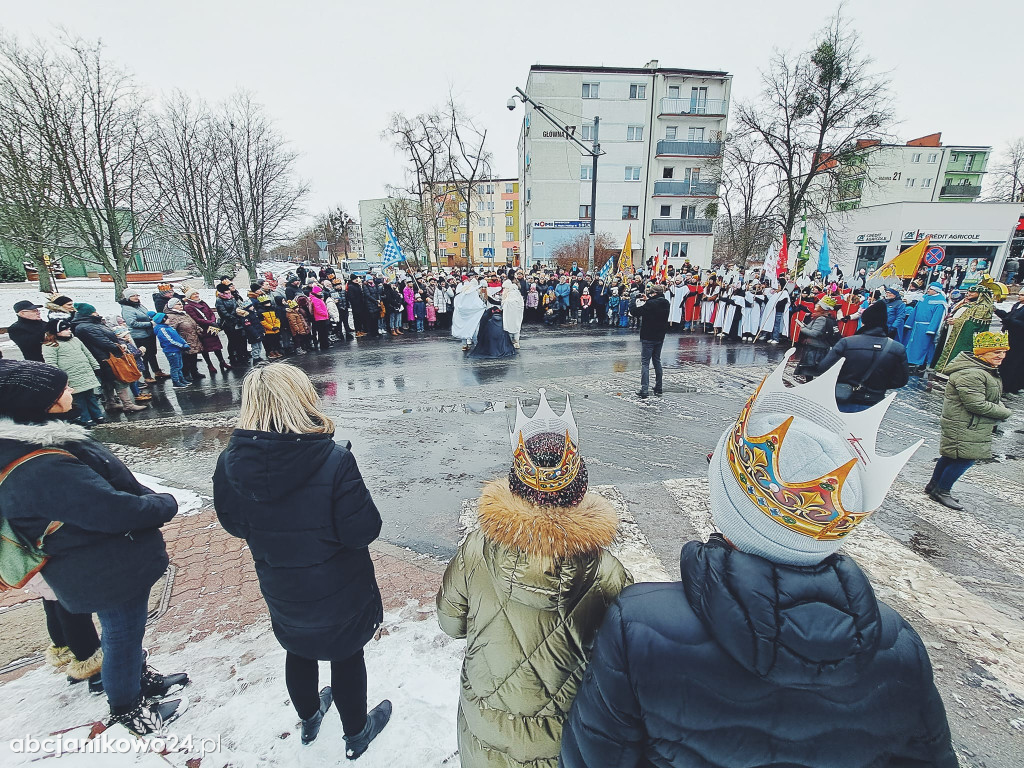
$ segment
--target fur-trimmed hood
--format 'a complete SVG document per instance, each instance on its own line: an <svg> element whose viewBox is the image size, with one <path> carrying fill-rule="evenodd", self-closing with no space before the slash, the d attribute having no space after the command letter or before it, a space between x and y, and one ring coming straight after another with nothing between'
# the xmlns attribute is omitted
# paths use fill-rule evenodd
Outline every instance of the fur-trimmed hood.
<svg viewBox="0 0 1024 768"><path fill-rule="evenodd" d="M35 446L50 447L64 445L70 443L85 442L91 439L90 433L83 427L57 419L41 423L21 423L8 418L0 417L0 440L12 440Z"/></svg>
<svg viewBox="0 0 1024 768"><path fill-rule="evenodd" d="M538 507L512 493L505 477L487 483L483 488L479 502L479 519L481 532L489 539L510 549L545 558L566 558L595 553L611 544L616 536L618 517L610 502L595 493L587 493L579 505L572 507Z"/></svg>

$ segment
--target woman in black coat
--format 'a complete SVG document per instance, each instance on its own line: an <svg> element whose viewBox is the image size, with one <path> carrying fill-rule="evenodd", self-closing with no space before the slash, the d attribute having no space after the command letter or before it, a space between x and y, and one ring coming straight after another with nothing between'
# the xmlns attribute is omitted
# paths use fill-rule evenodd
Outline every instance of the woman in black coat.
<svg viewBox="0 0 1024 768"><path fill-rule="evenodd" d="M137 734L152 733L177 714L179 700L148 704L146 700L187 682L187 675L160 676L145 666L142 645L151 588L167 569L168 558L160 527L175 516L178 504L170 494L156 493L141 485L128 468L83 428L58 419L71 409L71 389L64 371L42 363L0 360L0 468L9 468L0 496L0 513L25 540L36 541L45 536L42 549L49 557L39 573L67 611L78 614L96 613L102 628L102 680L114 722L120 722Z"/></svg>
<svg viewBox="0 0 1024 768"><path fill-rule="evenodd" d="M295 366L279 363L253 369L244 380L239 425L218 462L213 480L216 512L226 532L247 540L276 637L287 653L285 675L290 698L302 721L302 744L315 740L323 717L332 702L332 688L344 728L347 758L354 759L361 755L390 718L391 703L385 700L367 714L367 679L362 647L375 635L384 615L368 546L380 534L381 518L350 451L334 442L334 423L322 412L319 398L308 376ZM318 692L318 659L332 662L332 686Z"/></svg>

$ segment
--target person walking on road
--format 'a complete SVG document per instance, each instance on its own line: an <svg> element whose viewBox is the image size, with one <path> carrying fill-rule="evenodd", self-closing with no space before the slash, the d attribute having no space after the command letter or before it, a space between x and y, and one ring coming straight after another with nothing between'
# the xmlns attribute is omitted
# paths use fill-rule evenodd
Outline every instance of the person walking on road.
<svg viewBox="0 0 1024 768"><path fill-rule="evenodd" d="M1007 333L983 332L974 335L973 352L961 352L947 365L945 372L949 377L944 390L940 426L940 457L924 491L934 500L954 510L964 509L958 500L951 495L952 486L977 460L990 459L993 431L998 423L1010 417L1011 411L1000 402L1002 391L999 368L1010 346Z"/></svg>
<svg viewBox="0 0 1024 768"><path fill-rule="evenodd" d="M301 742L309 745L317 736L324 716L334 701L342 718L347 759L357 759L386 725L391 715L391 702L385 699L367 713L367 677L363 649L383 621L382 603L368 546L378 537L383 522L348 446L335 443L333 421L323 413L322 403L309 377L300 369L283 362L254 368L244 377L238 425L218 461L213 479L215 509L221 525L229 534L246 540L272 620L273 633L286 652L285 681L292 704L302 721ZM318 691L318 664L320 660L331 662L331 686Z"/></svg>
<svg viewBox="0 0 1024 768"><path fill-rule="evenodd" d="M635 394L643 400L649 396L650 367L653 361L655 373L654 395L661 396L663 389L663 371L661 361L661 353L668 326L668 320L671 307L664 295L665 289L663 285L649 284L644 298L637 298L630 307L630 314L641 321L640 334L642 348L641 355L641 387Z"/></svg>

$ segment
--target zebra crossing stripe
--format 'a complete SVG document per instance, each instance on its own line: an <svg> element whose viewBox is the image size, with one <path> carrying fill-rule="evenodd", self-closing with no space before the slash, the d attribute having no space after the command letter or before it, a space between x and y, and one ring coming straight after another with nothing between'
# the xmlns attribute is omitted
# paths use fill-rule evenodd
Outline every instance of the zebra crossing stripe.
<svg viewBox="0 0 1024 768"><path fill-rule="evenodd" d="M942 637L953 643L991 674L994 686L1005 699L1024 698L1024 624L1005 615L867 520L861 524L842 548L871 574L873 584L882 599L892 594L931 624ZM685 514L689 515L695 529L705 538L714 528L711 518L706 478L689 478L665 481L664 485ZM924 507L922 502L911 501L908 505L916 512ZM974 547L977 541L973 537L969 544ZM957 530L958 535L971 528ZM903 493L896 496L904 501Z"/></svg>

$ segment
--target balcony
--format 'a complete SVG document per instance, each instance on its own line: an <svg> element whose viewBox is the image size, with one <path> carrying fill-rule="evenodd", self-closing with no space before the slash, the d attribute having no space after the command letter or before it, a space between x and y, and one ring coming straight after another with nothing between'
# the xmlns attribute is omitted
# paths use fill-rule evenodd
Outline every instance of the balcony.
<svg viewBox="0 0 1024 768"><path fill-rule="evenodd" d="M981 186L954 184L947 184L942 187L940 191L940 197L975 198L979 196L982 190Z"/></svg>
<svg viewBox="0 0 1024 768"><path fill-rule="evenodd" d="M699 182L679 181L662 180L654 182L654 196L717 196L717 184L713 182Z"/></svg>
<svg viewBox="0 0 1024 768"><path fill-rule="evenodd" d="M661 156L717 157L722 155L722 142L716 142L678 141L662 139L657 142L656 155Z"/></svg>
<svg viewBox="0 0 1024 768"><path fill-rule="evenodd" d="M697 115L713 117L724 117L727 113L729 101L713 99L699 100L663 97L660 102L660 115L682 115L693 116Z"/></svg>
<svg viewBox="0 0 1024 768"><path fill-rule="evenodd" d="M709 219L652 219L652 234L662 233L667 234L711 234L713 227L713 220Z"/></svg>

